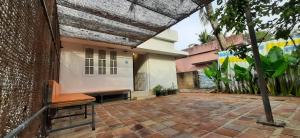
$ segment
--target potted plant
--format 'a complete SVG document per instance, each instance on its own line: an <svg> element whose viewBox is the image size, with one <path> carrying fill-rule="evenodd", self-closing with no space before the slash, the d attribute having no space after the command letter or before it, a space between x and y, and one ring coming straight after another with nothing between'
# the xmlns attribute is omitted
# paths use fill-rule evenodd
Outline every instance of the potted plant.
<svg viewBox="0 0 300 138"><path fill-rule="evenodd" d="M177 90L177 89L172 88L168 88L167 91L168 91L168 95L175 94L176 94Z"/></svg>
<svg viewBox="0 0 300 138"><path fill-rule="evenodd" d="M161 94L164 96L168 95L168 89L163 88L161 91Z"/></svg>
<svg viewBox="0 0 300 138"><path fill-rule="evenodd" d="M163 87L160 85L158 85L153 88L153 92L154 92L156 96L161 96L162 95L162 91Z"/></svg>

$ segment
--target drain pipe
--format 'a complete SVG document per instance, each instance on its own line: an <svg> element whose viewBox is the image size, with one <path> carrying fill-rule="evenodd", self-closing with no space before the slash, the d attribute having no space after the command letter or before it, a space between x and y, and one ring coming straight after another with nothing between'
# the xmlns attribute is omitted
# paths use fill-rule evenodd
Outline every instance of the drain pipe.
<svg viewBox="0 0 300 138"><path fill-rule="evenodd" d="M49 105L47 105L42 108L32 116L21 124L16 128L14 129L5 136L3 137L6 138L12 138L16 136L30 124L30 122L31 122L37 117L41 114L47 109L48 109Z"/></svg>

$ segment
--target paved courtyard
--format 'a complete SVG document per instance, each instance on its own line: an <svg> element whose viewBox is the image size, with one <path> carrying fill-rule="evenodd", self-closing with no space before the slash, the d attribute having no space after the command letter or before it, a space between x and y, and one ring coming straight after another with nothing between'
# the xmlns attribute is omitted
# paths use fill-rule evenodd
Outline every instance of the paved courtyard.
<svg viewBox="0 0 300 138"><path fill-rule="evenodd" d="M57 132L51 133L49 137L54 138L62 137L71 138L79 137L90 138L110 138L114 137L123 138L136 138L140 137L153 138L162 138L166 137L179 138L202 137L209 138L225 138L229 137L248 138L280 137L285 138L289 138L300 137L300 98L282 97L271 97L271 103L274 115L276 119L284 120L288 125L284 128L278 128L256 124L256 120L264 116L261 98L258 96L244 95L222 94L194 93L181 93L181 94L166 96L144 100L132 101L120 101L96 105L96 130L92 131L90 126L85 126ZM54 126L61 126L79 122L84 116L75 117L56 120Z"/></svg>

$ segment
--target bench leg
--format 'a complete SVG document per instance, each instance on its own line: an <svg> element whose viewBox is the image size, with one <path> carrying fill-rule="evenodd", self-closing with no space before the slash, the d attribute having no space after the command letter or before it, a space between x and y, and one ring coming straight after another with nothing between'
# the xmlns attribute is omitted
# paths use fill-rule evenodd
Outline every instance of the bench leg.
<svg viewBox="0 0 300 138"><path fill-rule="evenodd" d="M99 95L96 95L96 102L99 103L100 103L100 99Z"/></svg>
<svg viewBox="0 0 300 138"><path fill-rule="evenodd" d="M95 130L95 115L94 106L94 102L90 103L92 104L92 130Z"/></svg>
<svg viewBox="0 0 300 138"><path fill-rule="evenodd" d="M52 125L51 127L51 110L49 107L46 111L46 130L49 129L51 129Z"/></svg>
<svg viewBox="0 0 300 138"><path fill-rule="evenodd" d="M123 94L123 98L124 100L128 99L128 94L124 93L126 94Z"/></svg>
<svg viewBox="0 0 300 138"><path fill-rule="evenodd" d="M103 103L103 95L100 95L100 103Z"/></svg>
<svg viewBox="0 0 300 138"><path fill-rule="evenodd" d="M85 118L87 118L87 104L83 105L85 106Z"/></svg>

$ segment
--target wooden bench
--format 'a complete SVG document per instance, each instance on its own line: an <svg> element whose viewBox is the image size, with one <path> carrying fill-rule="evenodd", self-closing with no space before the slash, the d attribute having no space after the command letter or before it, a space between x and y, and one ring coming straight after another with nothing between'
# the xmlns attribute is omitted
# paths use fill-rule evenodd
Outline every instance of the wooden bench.
<svg viewBox="0 0 300 138"><path fill-rule="evenodd" d="M123 97L130 100L131 100L131 89L114 89L112 90L104 90L89 92L83 92L83 93L93 96L97 97L100 96L100 99L97 99L97 102L103 103L103 96L109 95L120 94L127 94L127 97Z"/></svg>
<svg viewBox="0 0 300 138"><path fill-rule="evenodd" d="M48 87L51 93L52 92L50 100L50 107L47 117L51 127L51 120L61 118L79 115L85 115L85 118L87 118L87 105L90 104L91 104L92 110L92 114L91 112L92 117L92 121L85 122L83 123L65 127L49 130L49 132L53 132L55 131L62 130L79 126L85 125L89 125L89 123L92 127L92 130L95 130L95 120L94 115L95 117L94 104L95 98L91 96L85 94L79 93L62 94L61 91L61 85L56 82L57 81L51 80L49 82L49 87ZM60 109L68 107L79 106L81 107L83 104L85 107L85 111L84 113L68 115L55 117L52 117L51 111L53 111L50 109L56 109L56 111L59 107Z"/></svg>

